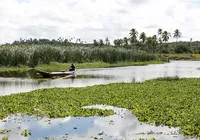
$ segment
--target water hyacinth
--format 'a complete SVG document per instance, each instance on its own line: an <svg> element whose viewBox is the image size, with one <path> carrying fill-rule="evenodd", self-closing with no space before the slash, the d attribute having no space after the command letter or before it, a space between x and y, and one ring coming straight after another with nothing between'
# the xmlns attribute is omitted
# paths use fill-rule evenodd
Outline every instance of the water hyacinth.
<svg viewBox="0 0 200 140"><path fill-rule="evenodd" d="M23 135L25 137L29 136L30 134L31 136L31 131L26 129L20 134Z"/></svg>
<svg viewBox="0 0 200 140"><path fill-rule="evenodd" d="M0 119L6 118L10 114L17 114L17 113L29 115L44 116L51 118L57 118L69 116L104 116L111 115L115 112L111 110L87 109L81 107L99 104L114 106L122 108L126 108L130 110L138 117L139 121L151 123L155 123L157 125L164 125L172 127L179 127L182 133L186 135L192 135L200 137L200 97L199 95L200 79L196 78L183 79L167 77L163 79L148 80L143 83L116 83L105 85L101 85L82 88L63 88L41 89L26 93L16 94L12 94L8 96L0 96Z"/></svg>

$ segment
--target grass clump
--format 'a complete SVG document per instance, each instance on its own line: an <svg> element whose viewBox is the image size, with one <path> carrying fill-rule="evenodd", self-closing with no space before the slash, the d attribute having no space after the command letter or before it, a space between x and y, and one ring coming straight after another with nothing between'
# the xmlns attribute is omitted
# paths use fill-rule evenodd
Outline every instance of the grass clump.
<svg viewBox="0 0 200 140"><path fill-rule="evenodd" d="M0 130L0 134L5 134L11 132L11 130Z"/></svg>
<svg viewBox="0 0 200 140"><path fill-rule="evenodd" d="M154 123L157 125L164 125L172 127L180 127L181 131L186 135L192 135L200 137L200 88L200 79L196 78L181 79L173 78L166 78L162 79L157 79L145 81L144 83L115 83L106 85L102 85L79 88L61 88L43 89L32 91L27 93L15 94L7 96L0 96L0 119L7 117L10 114L22 113L23 114L32 115L47 116L51 118L54 118L70 116L104 116L113 114L113 111L109 110L88 109L84 109L81 107L99 104L109 105L113 106L130 109L138 118L142 122Z"/></svg>

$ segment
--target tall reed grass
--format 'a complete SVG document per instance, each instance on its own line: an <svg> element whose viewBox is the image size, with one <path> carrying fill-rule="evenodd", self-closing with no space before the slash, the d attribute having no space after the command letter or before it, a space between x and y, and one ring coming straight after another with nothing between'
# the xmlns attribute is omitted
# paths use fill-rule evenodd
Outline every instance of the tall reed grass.
<svg viewBox="0 0 200 140"><path fill-rule="evenodd" d="M29 46L5 46L0 48L0 65L3 66L17 66L24 65L32 67L34 67L41 64L48 64L52 61L63 63L68 63L75 62L73 63L93 62L97 62L114 63L127 61L131 61L138 62L156 60L156 56L142 52L137 52L132 49L121 48L107 47L73 47L63 46L41 45L31 45Z"/></svg>

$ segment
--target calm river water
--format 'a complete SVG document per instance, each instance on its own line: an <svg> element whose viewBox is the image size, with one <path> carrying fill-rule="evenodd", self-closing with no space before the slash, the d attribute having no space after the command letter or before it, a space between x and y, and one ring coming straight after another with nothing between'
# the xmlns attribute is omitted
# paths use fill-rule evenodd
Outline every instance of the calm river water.
<svg viewBox="0 0 200 140"><path fill-rule="evenodd" d="M64 79L62 78L45 80L43 81L39 81L34 79L26 78L17 78L11 77L7 78L3 77L0 77L0 95L8 95L12 93L16 93L25 92L37 89L45 88L62 87L82 87L95 85L102 84L106 84L116 82L137 82L160 77L174 76L183 77L200 77L200 70L196 69L200 67L200 61L171 61L170 63L142 66L116 67L118 68L106 68L84 69L78 69L76 72L76 78L72 79Z"/></svg>
<svg viewBox="0 0 200 140"><path fill-rule="evenodd" d="M0 135L0 139L7 136L9 140L92 140L96 139L101 140L138 140L142 138L149 140L150 138L154 138L157 140L197 140L197 138L185 137L179 133L179 128L170 128L166 126L160 126L156 127L155 125L151 125L144 123L139 122L137 118L130 111L126 109L109 106L100 105L96 105L92 106L86 108L112 109L115 113L115 115L104 117L68 117L61 119L57 119L39 118L24 116L11 116L3 120L0 124L0 129L7 130L12 130L8 134ZM26 129L31 131L31 136L26 137L20 134Z"/></svg>

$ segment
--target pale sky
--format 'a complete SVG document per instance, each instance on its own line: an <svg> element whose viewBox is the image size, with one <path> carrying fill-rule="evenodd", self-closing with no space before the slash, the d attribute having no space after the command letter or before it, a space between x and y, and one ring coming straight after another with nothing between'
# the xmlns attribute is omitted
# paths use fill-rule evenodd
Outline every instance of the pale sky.
<svg viewBox="0 0 200 140"><path fill-rule="evenodd" d="M68 39L72 37L80 38L85 41L91 42L95 39L104 39L107 37L111 40L118 38L128 37L131 28L136 28L139 33L144 32L149 36L157 33L159 27L172 33L177 28L182 32L183 36L181 40L189 41L191 37L194 40L200 40L200 0L0 0L0 44L8 42L9 43L15 40L33 38L40 38L57 39L60 37Z"/></svg>

